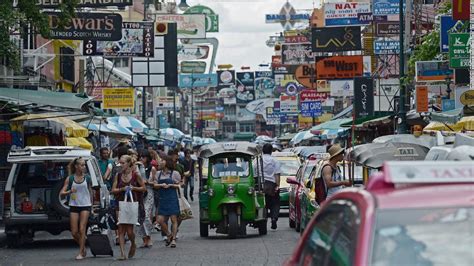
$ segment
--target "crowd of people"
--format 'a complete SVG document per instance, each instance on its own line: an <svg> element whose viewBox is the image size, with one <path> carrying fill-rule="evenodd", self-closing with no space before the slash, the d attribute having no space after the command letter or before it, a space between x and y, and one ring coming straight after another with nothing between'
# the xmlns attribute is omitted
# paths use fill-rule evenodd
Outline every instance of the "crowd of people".
<svg viewBox="0 0 474 266"><path fill-rule="evenodd" d="M141 248L149 248L154 245L151 236L153 229L160 230L167 247L176 248L177 235L180 223L179 194L183 192L180 188L184 188L184 197L194 202L194 176L196 164L196 160L191 157L193 150L169 150L166 154L163 146L159 146L155 149L151 147L138 151L127 146L123 145L116 148L113 153L106 147L100 149L98 161L103 180L111 194L111 206L115 211L115 220L119 219L120 201L133 201L138 202L138 225L118 222L118 227L115 231L115 243L120 246L120 260L134 257L137 246L135 234L143 240ZM92 191L90 178L85 172L85 161L81 158L77 158L69 164L69 176L65 180L61 195L69 198L71 231L74 240L79 244L80 249L76 259L81 260L87 256L85 247L87 226L92 206ZM130 241L130 249L126 254L125 247L126 241ZM171 227L168 225L171 220Z"/></svg>

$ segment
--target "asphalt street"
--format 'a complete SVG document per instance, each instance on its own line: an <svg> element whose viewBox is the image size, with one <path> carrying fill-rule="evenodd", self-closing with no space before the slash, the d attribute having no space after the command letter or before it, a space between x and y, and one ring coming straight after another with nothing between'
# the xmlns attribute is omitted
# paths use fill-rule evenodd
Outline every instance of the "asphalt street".
<svg viewBox="0 0 474 266"><path fill-rule="evenodd" d="M226 235L215 234L215 230L210 230L208 238L200 238L199 233L198 208L198 201L191 202L195 218L183 222L180 228L179 238L175 249L166 247L159 233L155 231L153 235L154 244L152 248L138 249L135 258L125 261L117 261L119 253L118 245L113 247L115 257L93 257L88 250L88 257L82 261L75 261L73 257L77 256L78 248L67 231L57 237L45 232L38 232L33 243L25 245L18 249L12 249L6 248L4 243L1 243L0 254L0 265L117 265L234 265L280 265L291 253L300 235L288 226L288 217L281 217L278 222L278 231L271 231L269 223L267 236L259 236L257 230L247 227L247 236L229 240ZM4 239L3 232L0 231L0 242ZM141 245L141 238L136 244Z"/></svg>

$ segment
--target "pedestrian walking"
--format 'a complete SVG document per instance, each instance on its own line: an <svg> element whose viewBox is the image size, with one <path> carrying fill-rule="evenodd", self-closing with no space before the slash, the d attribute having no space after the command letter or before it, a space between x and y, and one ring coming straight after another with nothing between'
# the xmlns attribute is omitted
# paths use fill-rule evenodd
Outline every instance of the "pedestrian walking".
<svg viewBox="0 0 474 266"><path fill-rule="evenodd" d="M267 143L263 147L263 154L262 158L263 162L264 187L266 206L270 212L271 224L271 229L276 231L277 227L277 223L279 215L280 207L279 185L280 183L280 163L276 159L271 156L273 148L272 144Z"/></svg>
<svg viewBox="0 0 474 266"><path fill-rule="evenodd" d="M180 187L181 177L179 173L174 170L174 162L172 158L166 156L164 168L160 171L157 172L155 187L159 190L159 218L158 220L161 226L162 231L167 235L166 246L176 247L176 237L178 229L179 204L177 191ZM167 224L169 219L171 219L172 226L171 233Z"/></svg>
<svg viewBox="0 0 474 266"><path fill-rule="evenodd" d="M337 165L340 162L344 159L344 149L338 144L334 144L329 148L328 153L330 154L330 158L328 162L323 165L322 170L322 175L327 191L327 197L329 197L335 193L340 190L345 186L350 186L351 184L350 180L343 180L342 175Z"/></svg>
<svg viewBox="0 0 474 266"><path fill-rule="evenodd" d="M153 229L153 225L152 221L153 217L154 199L154 194L153 183L151 179L152 171L153 173L152 157L148 150L143 150L140 155L141 161L144 167L145 173L143 179L146 186L146 190L144 198L144 208L145 216L138 229L138 234L142 237L143 241L143 245L141 247L145 248L150 247L154 244L151 238L151 234Z"/></svg>
<svg viewBox="0 0 474 266"><path fill-rule="evenodd" d="M125 193L132 192L133 198L137 202L143 201L143 194L146 190L143 180L138 172L133 170L136 169L135 162L131 156L127 155L123 155L120 159L119 162L121 166L121 170L114 179L112 191L118 201L125 201ZM128 259L125 255L125 235L127 235L131 243L130 249L127 257L132 259L135 254L136 248L134 229L134 224L118 224L118 231L121 255L119 259L122 260ZM118 213L119 209L117 209L117 217Z"/></svg>
<svg viewBox="0 0 474 266"><path fill-rule="evenodd" d="M193 198L194 190L194 183L195 165L196 161L191 158L191 150L187 149L186 149L184 153L184 158L182 162L182 164L184 167L184 196L188 201L188 187L189 189L189 197L193 202L194 200L194 196Z"/></svg>
<svg viewBox="0 0 474 266"><path fill-rule="evenodd" d="M109 191L111 190L113 183L113 178L111 178L111 171L113 167L114 163L114 162L110 157L110 151L108 147L101 147L99 151L100 157L98 161L99 166L103 180Z"/></svg>
<svg viewBox="0 0 474 266"><path fill-rule="evenodd" d="M65 180L64 185L60 193L61 197L68 196L70 215L70 227L73 238L79 245L79 253L76 257L76 260L83 260L86 256L86 250L85 246L86 238L86 231L92 204L92 184L90 176L86 174L86 161L80 157L70 162L68 167L69 175Z"/></svg>

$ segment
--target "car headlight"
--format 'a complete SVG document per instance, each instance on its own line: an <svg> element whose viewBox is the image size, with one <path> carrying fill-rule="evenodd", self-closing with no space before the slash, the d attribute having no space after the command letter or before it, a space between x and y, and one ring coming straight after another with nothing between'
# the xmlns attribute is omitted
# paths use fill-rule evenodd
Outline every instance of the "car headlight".
<svg viewBox="0 0 474 266"><path fill-rule="evenodd" d="M234 194L235 192L235 187L233 185L229 185L227 188L228 195L229 194Z"/></svg>
<svg viewBox="0 0 474 266"><path fill-rule="evenodd" d="M210 197L214 196L214 190L210 188L209 190L208 188L208 194Z"/></svg>
<svg viewBox="0 0 474 266"><path fill-rule="evenodd" d="M249 196L250 195L254 194L255 190L253 187L249 187L248 192Z"/></svg>

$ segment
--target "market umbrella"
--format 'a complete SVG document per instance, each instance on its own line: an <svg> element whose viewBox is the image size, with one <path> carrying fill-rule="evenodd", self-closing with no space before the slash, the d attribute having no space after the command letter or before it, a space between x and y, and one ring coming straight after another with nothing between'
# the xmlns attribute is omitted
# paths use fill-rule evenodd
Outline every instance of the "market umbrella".
<svg viewBox="0 0 474 266"><path fill-rule="evenodd" d="M160 138L171 141L181 141L182 138L184 138L185 134L181 131L175 128L164 128L159 130L160 134Z"/></svg>
<svg viewBox="0 0 474 266"><path fill-rule="evenodd" d="M308 130L306 131L302 131L298 133L291 139L290 144L291 142L294 146L295 145L301 142L301 141L310 139L314 137L315 135Z"/></svg>
<svg viewBox="0 0 474 266"><path fill-rule="evenodd" d="M203 138L202 143L202 145L212 144L218 142L214 140L215 139L209 138Z"/></svg>
<svg viewBox="0 0 474 266"><path fill-rule="evenodd" d="M195 136L193 138L193 146L201 146L202 144L203 139L201 137Z"/></svg>
<svg viewBox="0 0 474 266"><path fill-rule="evenodd" d="M117 116L115 117L111 117L107 118L107 121L110 122L114 123L126 128L130 129L134 132L136 133L140 133L147 132L149 128L144 123L137 119L133 117L129 116Z"/></svg>
<svg viewBox="0 0 474 266"><path fill-rule="evenodd" d="M42 113L40 114L29 114L20 116L13 119L10 121L17 122L22 122L31 126L37 125L40 126L45 122L43 121L48 121L52 122L57 125L57 128L65 131L68 137L88 137L89 133L88 129L68 118L67 117L59 116L53 113Z"/></svg>
<svg viewBox="0 0 474 266"><path fill-rule="evenodd" d="M134 133L130 130L117 124L111 122L107 123L98 123L100 124L95 123L91 123L87 121L85 121L80 124L88 128L89 130L102 132L108 134L115 134L129 136L135 136L135 133Z"/></svg>
<svg viewBox="0 0 474 266"><path fill-rule="evenodd" d="M183 140L182 138L182 142L188 144L193 142L193 138L189 135L184 135Z"/></svg>

